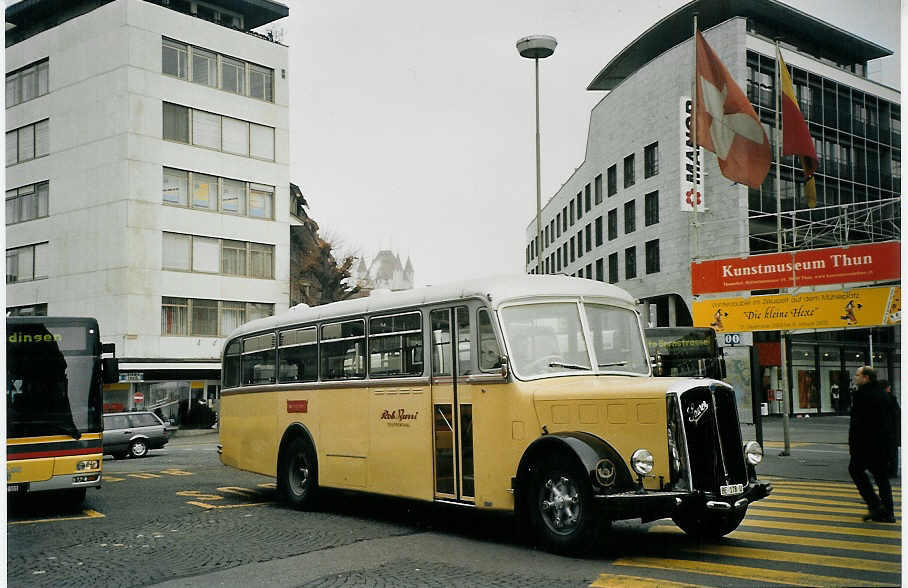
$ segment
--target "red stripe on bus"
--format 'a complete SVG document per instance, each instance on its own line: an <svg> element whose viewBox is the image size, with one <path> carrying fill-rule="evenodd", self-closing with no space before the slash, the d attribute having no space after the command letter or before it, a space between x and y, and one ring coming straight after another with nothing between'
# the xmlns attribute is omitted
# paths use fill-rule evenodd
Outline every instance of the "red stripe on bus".
<svg viewBox="0 0 908 588"><path fill-rule="evenodd" d="M96 454L100 453L99 448L95 447L96 448L88 448L64 450L34 452L10 454L7 455L7 461L48 457L59 457L75 455L81 455Z"/></svg>

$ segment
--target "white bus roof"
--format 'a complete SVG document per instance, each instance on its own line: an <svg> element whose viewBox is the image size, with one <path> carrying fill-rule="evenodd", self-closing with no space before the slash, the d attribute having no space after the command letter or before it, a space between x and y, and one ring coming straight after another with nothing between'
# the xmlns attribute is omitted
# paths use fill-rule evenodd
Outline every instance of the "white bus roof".
<svg viewBox="0 0 908 588"><path fill-rule="evenodd" d="M283 326L309 323L351 316L404 309L472 298L483 298L493 310L504 302L528 298L553 297L574 297L604 299L608 302L633 309L636 301L626 291L613 285L593 280L557 275L511 275L467 280L400 291L376 293L367 297L348 300L312 307L296 306L284 313L248 322L233 331L227 339L251 333L272 330Z"/></svg>

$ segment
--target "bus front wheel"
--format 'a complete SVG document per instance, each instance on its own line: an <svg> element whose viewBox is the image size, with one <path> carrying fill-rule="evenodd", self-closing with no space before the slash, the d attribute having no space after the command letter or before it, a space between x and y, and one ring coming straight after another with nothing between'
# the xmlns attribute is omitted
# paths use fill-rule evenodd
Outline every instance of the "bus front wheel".
<svg viewBox="0 0 908 588"><path fill-rule="evenodd" d="M592 491L588 478L579 467L556 455L549 455L539 460L533 468L528 486L527 501L527 514L538 542L551 551L568 554L584 553L591 546L595 533L595 516L593 510Z"/></svg>
<svg viewBox="0 0 908 588"><path fill-rule="evenodd" d="M279 493L288 504L297 509L305 509L311 507L317 487L317 479L316 460L314 451L310 444L302 438L298 437L291 441L282 453L277 474L277 484Z"/></svg>

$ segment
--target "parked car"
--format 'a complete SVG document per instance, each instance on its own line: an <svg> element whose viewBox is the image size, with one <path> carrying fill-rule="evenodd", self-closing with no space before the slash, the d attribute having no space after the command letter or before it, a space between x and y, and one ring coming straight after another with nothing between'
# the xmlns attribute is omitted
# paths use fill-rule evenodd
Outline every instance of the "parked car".
<svg viewBox="0 0 908 588"><path fill-rule="evenodd" d="M169 440L173 430L152 412L124 412L104 414L103 450L104 454L109 454L119 459L129 456L137 458L146 456L149 450L162 448Z"/></svg>

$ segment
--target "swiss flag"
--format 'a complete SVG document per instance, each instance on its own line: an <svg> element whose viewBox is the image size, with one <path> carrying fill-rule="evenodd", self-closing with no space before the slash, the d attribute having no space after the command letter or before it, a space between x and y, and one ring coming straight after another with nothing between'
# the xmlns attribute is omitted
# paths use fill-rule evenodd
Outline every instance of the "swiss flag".
<svg viewBox="0 0 908 588"><path fill-rule="evenodd" d="M696 84L697 106L697 140L700 146L716 154L722 174L731 180L756 188L760 187L769 171L771 160L770 144L763 128L750 102L698 30L696 34L697 51Z"/></svg>

